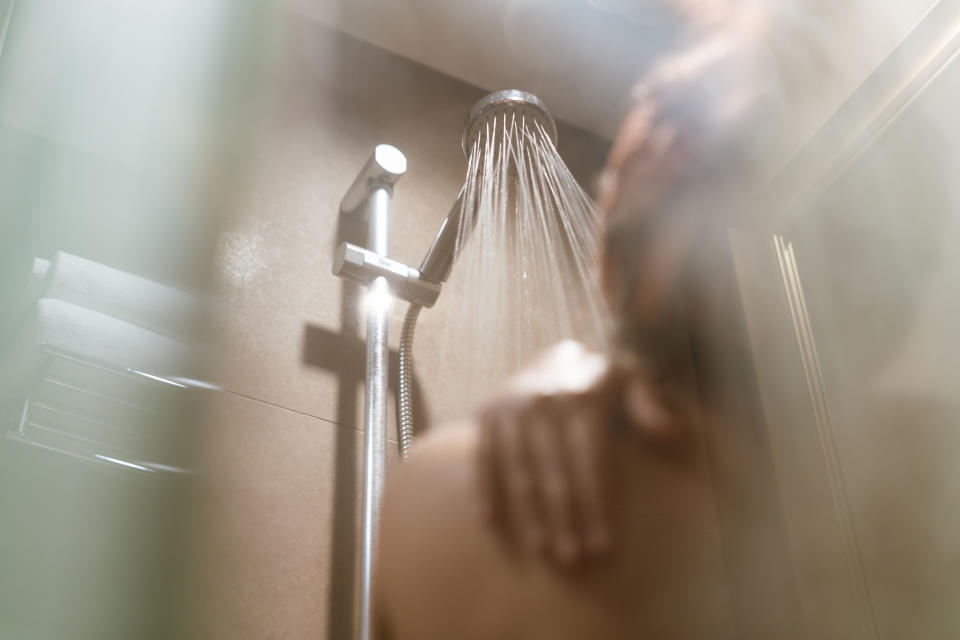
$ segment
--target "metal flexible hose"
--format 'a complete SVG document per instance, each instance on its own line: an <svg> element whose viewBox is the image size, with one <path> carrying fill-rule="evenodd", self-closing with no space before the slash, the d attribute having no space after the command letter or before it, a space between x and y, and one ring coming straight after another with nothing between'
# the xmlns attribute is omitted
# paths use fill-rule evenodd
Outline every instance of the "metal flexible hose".
<svg viewBox="0 0 960 640"><path fill-rule="evenodd" d="M401 459L406 460L412 450L414 433L413 400L412 388L413 380L413 356L412 352L414 335L417 320L422 307L412 303L408 308L402 326L399 345L399 389L398 393L399 415L399 439Z"/></svg>

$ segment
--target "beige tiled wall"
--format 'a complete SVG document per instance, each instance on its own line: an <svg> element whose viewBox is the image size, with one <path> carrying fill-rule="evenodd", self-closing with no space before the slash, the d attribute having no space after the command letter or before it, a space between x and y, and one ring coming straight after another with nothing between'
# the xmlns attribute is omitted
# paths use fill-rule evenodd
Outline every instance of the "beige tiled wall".
<svg viewBox="0 0 960 640"><path fill-rule="evenodd" d="M202 615L203 638L347 638L351 629L354 560L363 418L364 350L357 287L331 276L332 253L341 240L364 242L365 229L338 214L338 202L375 145L384 142L398 146L408 157L408 173L396 186L390 232L390 256L417 266L465 179L465 162L460 147L461 126L470 105L486 92L335 32L299 15L285 14L279 19L257 142L242 179L231 190L216 248L215 342L220 359L215 378L227 391L214 400L206 443L208 473L201 505L201 597L210 605ZM443 327L442 306L432 311L417 343L419 396L434 422L460 416L468 403L450 393L449 379L468 375L475 353L465 350L453 359L437 352L429 334ZM574 128L561 127L560 151L587 188L602 164L608 142ZM405 305L397 303L391 313L391 341L394 351ZM390 451L395 458L395 424L391 394Z"/></svg>

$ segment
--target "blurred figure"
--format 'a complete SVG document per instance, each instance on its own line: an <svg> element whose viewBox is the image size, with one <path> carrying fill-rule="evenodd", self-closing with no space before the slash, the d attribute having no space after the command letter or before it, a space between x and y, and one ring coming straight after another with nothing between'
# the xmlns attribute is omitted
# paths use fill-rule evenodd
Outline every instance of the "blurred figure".
<svg viewBox="0 0 960 640"><path fill-rule="evenodd" d="M605 480L602 473L607 424L616 412L629 428L649 439L671 441L684 430L678 425L690 421L690 350L683 312L694 289L712 276L696 258L741 215L770 168L759 159L775 155L773 129L779 94L771 79L777 77L761 45L765 27L760 14L753 11L733 14L725 26L704 36L697 48L665 60L633 89L636 102L621 127L601 179L599 204L606 217L601 281L616 329L605 357L562 346L544 362L521 374L481 415L480 469L483 483L481 511L495 522L508 515L532 549L547 549L561 562L573 562L585 552L604 552L610 537L602 506ZM560 435L543 436L533 424L552 421L549 431Z"/></svg>
<svg viewBox="0 0 960 640"><path fill-rule="evenodd" d="M519 375L476 423L444 430L426 439L411 460L396 472L385 500L380 548L378 621L382 638L534 638L733 637L717 524L701 432L716 410L704 401L703 386L715 384L708 350L691 349L689 335L702 339L710 333L687 325L701 321L684 313L702 297L710 276L710 243L749 199L762 173L770 145L761 144L775 119L772 59L760 53L766 29L761 13L740 11L702 34L698 46L657 66L635 90L636 102L615 141L601 187L600 204L606 215L602 286L617 328L606 354L591 353L574 343L563 343ZM477 527L477 496L484 514L503 526ZM606 552L600 561L572 566L586 551Z"/></svg>

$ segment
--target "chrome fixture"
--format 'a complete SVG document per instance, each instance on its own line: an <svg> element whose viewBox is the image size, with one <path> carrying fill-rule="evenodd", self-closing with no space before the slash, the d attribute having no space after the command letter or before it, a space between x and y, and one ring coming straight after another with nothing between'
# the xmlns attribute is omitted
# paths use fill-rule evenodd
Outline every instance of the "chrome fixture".
<svg viewBox="0 0 960 640"><path fill-rule="evenodd" d="M557 125L544 103L534 94L524 91L512 89L491 93L475 103L471 108L465 123L462 138L462 148L465 155L469 157L473 142L478 137L484 134L488 122L495 116L513 114L530 118L544 128L555 145L558 138Z"/></svg>
<svg viewBox="0 0 960 640"><path fill-rule="evenodd" d="M485 136L497 134L497 117L501 123L512 114L523 118L544 130L555 145L557 141L557 126L544 103L532 93L518 90L504 90L487 95L473 105L464 124L461 145L468 162L477 141ZM465 210L467 185L464 184L417 272L421 286L434 282L438 288L449 276L455 259L458 237L462 241L466 234L460 231ZM398 392L399 436L402 459L406 459L411 450L413 438L412 349L416 323L423 305L411 297L407 297L410 303L401 331L399 347L399 388Z"/></svg>
<svg viewBox="0 0 960 640"><path fill-rule="evenodd" d="M528 118L543 127L555 145L557 141L557 127L545 104L533 94L518 90L506 90L489 94L473 105L465 122L462 137L462 148L465 156L469 159L474 143L478 138L491 133L489 125L498 116L502 117L512 113ZM419 268L420 277L433 283L444 283L449 276L453 264L457 238L465 204L466 185L462 189Z"/></svg>
<svg viewBox="0 0 960 640"><path fill-rule="evenodd" d="M377 146L342 200L340 210L343 215L358 215L363 208L368 216L368 249L341 245L336 254L341 257L334 263L334 275L358 280L368 286L367 299L378 303L366 305L367 374L365 412L363 501L361 519L359 619L359 637L363 640L370 640L372 631L372 572L385 465L388 373L388 305L384 303L390 297L391 283L400 273L384 267L388 245L389 209L393 186L406 171L406 158L397 148L383 144Z"/></svg>
<svg viewBox="0 0 960 640"><path fill-rule="evenodd" d="M382 144L377 146L341 201L340 210L343 215L356 215L364 210L368 217L368 246L364 248L345 242L338 247L334 257L333 275L358 282L367 287L368 300L382 300L392 296L409 302L400 337L399 366L400 370L399 417L401 455L405 459L411 449L413 434L412 369L412 346L416 320L422 307L432 307L452 269L458 238L466 205L466 184L462 189L419 268L414 268L387 257L388 219L393 186L406 171L406 158L397 148ZM387 304L368 304L365 310L367 317L367 372L364 447L364 470L360 560L359 639L371 639L371 620L372 570L385 462L388 373ZM465 124L461 144L468 161L477 141L486 135L496 135L493 125L498 117L516 114L543 128L553 142L557 140L557 127L542 101L531 94L516 89L489 94L471 108Z"/></svg>

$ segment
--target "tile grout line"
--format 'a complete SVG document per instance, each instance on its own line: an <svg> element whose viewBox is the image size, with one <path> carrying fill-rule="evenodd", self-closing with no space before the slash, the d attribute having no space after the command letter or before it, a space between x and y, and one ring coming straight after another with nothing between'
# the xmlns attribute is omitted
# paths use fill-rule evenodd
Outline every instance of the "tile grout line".
<svg viewBox="0 0 960 640"><path fill-rule="evenodd" d="M283 410L288 411L310 418L318 420L337 427L357 432L361 434L365 433L365 430L355 427L344 425L331 420L302 411L248 395L221 387L219 391ZM386 440L392 443L397 443L397 440L388 436Z"/></svg>

